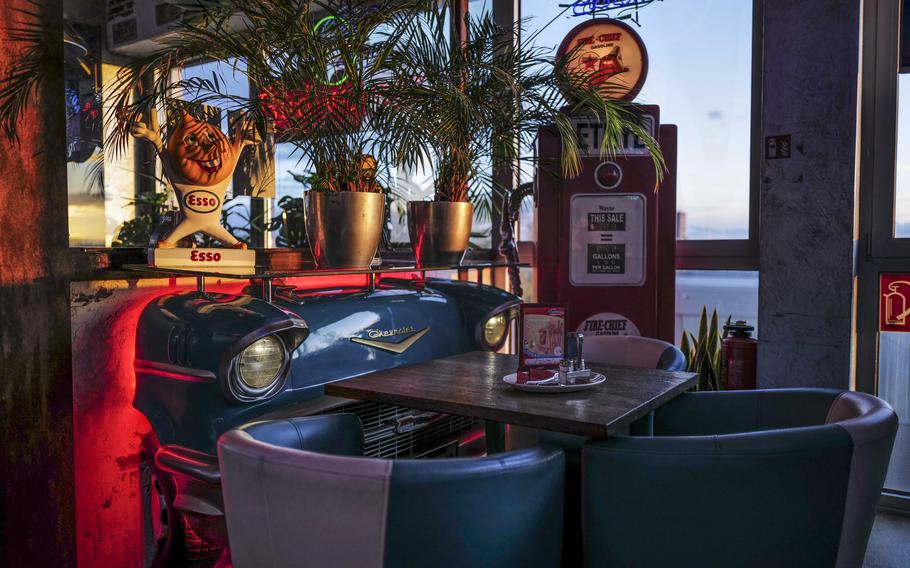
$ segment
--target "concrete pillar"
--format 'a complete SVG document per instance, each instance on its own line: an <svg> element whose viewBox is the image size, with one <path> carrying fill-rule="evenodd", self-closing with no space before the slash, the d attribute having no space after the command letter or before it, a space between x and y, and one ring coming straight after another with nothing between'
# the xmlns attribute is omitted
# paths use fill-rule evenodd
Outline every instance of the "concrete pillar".
<svg viewBox="0 0 910 568"><path fill-rule="evenodd" d="M4 21L2 35L28 17L17 10L43 13L38 27L46 54L41 71L42 85L30 98L31 105L19 125L19 143L0 135L0 566L71 566L75 564L75 525L73 467L73 412L69 291L71 263L68 245L63 74L63 29L61 0L43 0L40 4L23 0L4 0L0 2L0 21ZM0 51L0 73L4 77L22 53L22 45L3 38L3 47Z"/></svg>
<svg viewBox="0 0 910 568"><path fill-rule="evenodd" d="M768 136L775 136L778 159L763 160L760 215L759 357L759 387L812 386L842 388L850 387L851 364L855 189L856 185L857 95L860 54L860 0L764 0L762 132L767 152ZM781 151L786 142L789 135L789 159Z"/></svg>

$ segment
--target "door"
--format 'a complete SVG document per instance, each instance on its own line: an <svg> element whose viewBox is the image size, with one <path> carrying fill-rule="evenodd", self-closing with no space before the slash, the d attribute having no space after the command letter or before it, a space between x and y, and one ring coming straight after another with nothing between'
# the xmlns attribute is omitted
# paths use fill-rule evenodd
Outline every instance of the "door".
<svg viewBox="0 0 910 568"><path fill-rule="evenodd" d="M910 510L910 159L910 62L901 58L901 39L910 44L907 34L910 29L902 24L902 6L910 5L907 0L867 0L864 4L859 213L858 218L856 337L856 390L877 394L890 403L898 414L900 425L885 485L883 505Z"/></svg>

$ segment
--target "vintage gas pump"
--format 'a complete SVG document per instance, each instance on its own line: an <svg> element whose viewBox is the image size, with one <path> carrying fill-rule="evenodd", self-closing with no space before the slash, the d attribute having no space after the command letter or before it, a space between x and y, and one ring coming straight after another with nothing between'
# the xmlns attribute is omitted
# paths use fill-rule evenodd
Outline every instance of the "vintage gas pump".
<svg viewBox="0 0 910 568"><path fill-rule="evenodd" d="M559 171L547 171L547 162L559 163L560 143L557 133L544 129L539 133L538 148L541 166L537 172L538 214L537 287L540 302L556 302L568 304L568 328L583 332L588 338L605 335L642 335L674 342L675 293L676 161L676 126L660 124L659 106L641 106L644 126L660 144L668 169L660 183L645 143L628 133L621 142L621 149L611 159L601 159L598 152L604 131L598 121L579 116L574 121L584 149L583 171L576 179L562 179ZM631 100L643 85L647 70L647 55L641 39L632 28L616 20L600 18L586 21L569 32L558 53L572 53L573 63L596 72L590 75L592 81L610 81L609 95Z"/></svg>

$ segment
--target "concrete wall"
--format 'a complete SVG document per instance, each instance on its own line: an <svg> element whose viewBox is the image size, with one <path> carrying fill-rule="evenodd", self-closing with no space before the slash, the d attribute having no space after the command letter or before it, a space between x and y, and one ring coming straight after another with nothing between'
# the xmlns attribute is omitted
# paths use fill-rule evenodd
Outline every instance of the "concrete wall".
<svg viewBox="0 0 910 568"><path fill-rule="evenodd" d="M147 419L131 405L135 390L134 355L137 322L143 308L156 298L165 294L189 290L195 287L194 279L146 279L72 282L69 293L72 327L73 365L73 401L76 526L76 565L97 568L112 568L143 565L144 558L153 551L144 549L143 537L142 496L150 490L140 484L141 448L151 429ZM246 282L211 279L207 290L238 294Z"/></svg>
<svg viewBox="0 0 910 568"><path fill-rule="evenodd" d="M859 62L860 0L765 0L762 136L791 135L792 158L764 161L761 182L759 320L761 342L759 352L759 387L812 386L848 388L850 383L852 319L855 152L857 128L857 89Z"/></svg>
<svg viewBox="0 0 910 568"><path fill-rule="evenodd" d="M65 161L65 119L62 106L63 84L62 46L63 29L61 0L49 0L37 3L20 0L0 1L0 20L3 26L0 65L4 78L24 52L24 43L7 40L7 28L17 27L24 20L34 24L44 50L38 73L42 82L30 95L31 105L17 125L18 142L0 135L0 566L70 566L74 564L75 518L73 491L72 394L68 285L71 271L68 248ZM26 12L39 12L33 18Z"/></svg>

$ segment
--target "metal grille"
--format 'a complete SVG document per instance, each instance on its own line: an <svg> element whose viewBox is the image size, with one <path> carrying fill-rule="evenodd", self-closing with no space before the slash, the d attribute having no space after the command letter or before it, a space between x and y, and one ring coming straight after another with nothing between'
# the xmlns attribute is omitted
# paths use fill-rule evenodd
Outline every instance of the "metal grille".
<svg viewBox="0 0 910 568"><path fill-rule="evenodd" d="M108 0L107 5L107 19L123 18L136 15L134 7L136 2L141 0Z"/></svg>
<svg viewBox="0 0 910 568"><path fill-rule="evenodd" d="M452 444L462 435L481 426L482 422L476 419L451 415L427 413L402 407L372 402L354 402L332 409L329 413L353 413L360 417L364 430L364 455L371 457L384 458L420 457L428 452ZM413 425L409 431L402 431L401 424L408 424L415 420L426 420Z"/></svg>

